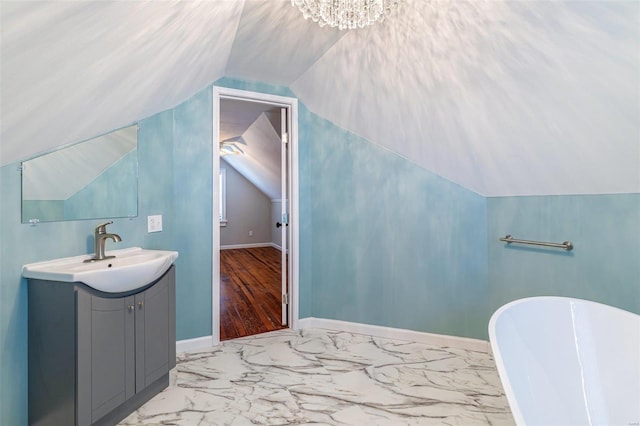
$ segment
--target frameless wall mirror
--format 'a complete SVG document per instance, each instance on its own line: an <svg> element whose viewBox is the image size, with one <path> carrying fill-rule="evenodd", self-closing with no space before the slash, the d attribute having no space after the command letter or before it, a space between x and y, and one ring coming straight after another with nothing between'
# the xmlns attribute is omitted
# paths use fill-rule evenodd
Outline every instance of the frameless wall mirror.
<svg viewBox="0 0 640 426"><path fill-rule="evenodd" d="M22 167L22 223L29 223L106 218L131 217L137 216L138 187L137 182L137 153L138 125L132 125L61 149L23 162Z"/></svg>

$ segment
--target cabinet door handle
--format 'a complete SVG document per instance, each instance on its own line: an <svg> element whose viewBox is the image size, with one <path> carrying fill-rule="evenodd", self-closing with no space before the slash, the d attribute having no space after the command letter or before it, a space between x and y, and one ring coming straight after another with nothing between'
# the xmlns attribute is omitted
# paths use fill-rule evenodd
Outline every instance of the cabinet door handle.
<svg viewBox="0 0 640 426"><path fill-rule="evenodd" d="M132 305L128 305L128 309L129 311L133 311L134 310L134 306Z"/></svg>
<svg viewBox="0 0 640 426"><path fill-rule="evenodd" d="M142 309L144 304L144 303L143 301L139 301L138 303L139 309Z"/></svg>

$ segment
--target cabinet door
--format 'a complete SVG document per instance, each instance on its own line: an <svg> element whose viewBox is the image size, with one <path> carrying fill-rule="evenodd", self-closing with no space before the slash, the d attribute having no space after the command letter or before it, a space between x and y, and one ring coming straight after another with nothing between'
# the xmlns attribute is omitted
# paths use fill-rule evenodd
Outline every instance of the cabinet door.
<svg viewBox="0 0 640 426"><path fill-rule="evenodd" d="M91 296L91 401L92 423L122 403L133 394L135 376L133 371L134 365L134 319L135 315L134 302L134 297L109 299Z"/></svg>
<svg viewBox="0 0 640 426"><path fill-rule="evenodd" d="M136 317L136 393L140 391L164 375L169 371L169 348L170 343L175 346L175 342L170 341L170 325L171 315L169 315L170 302L169 297L169 283L166 276L155 285L142 293L135 295Z"/></svg>

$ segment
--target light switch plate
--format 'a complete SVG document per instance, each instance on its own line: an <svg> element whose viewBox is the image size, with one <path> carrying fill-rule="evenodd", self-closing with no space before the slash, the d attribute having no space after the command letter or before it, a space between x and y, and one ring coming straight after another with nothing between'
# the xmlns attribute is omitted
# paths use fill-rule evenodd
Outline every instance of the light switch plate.
<svg viewBox="0 0 640 426"><path fill-rule="evenodd" d="M162 215L150 215L152 216L148 216L148 231L149 233L162 231Z"/></svg>

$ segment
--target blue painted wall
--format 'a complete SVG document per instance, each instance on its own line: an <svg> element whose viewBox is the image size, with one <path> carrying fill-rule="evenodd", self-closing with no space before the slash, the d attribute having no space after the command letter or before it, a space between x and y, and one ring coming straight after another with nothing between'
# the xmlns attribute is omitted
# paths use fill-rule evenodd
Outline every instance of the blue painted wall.
<svg viewBox="0 0 640 426"><path fill-rule="evenodd" d="M208 87L186 102L174 109L173 180L174 184L172 197L174 209L173 231L174 237L172 247L181 253L177 263L176 287L177 307L177 339L180 340L203 336L211 335L212 279L212 216L213 206L212 189L213 167L212 134L212 90Z"/></svg>
<svg viewBox="0 0 640 426"><path fill-rule="evenodd" d="M543 295L569 296L596 301L640 313L640 194L621 194L615 195L540 196L488 198L489 298L490 313L507 302L524 297ZM524 239L557 242L571 240L575 247L570 253L560 249L543 249L517 245L506 245L497 239L508 234Z"/></svg>
<svg viewBox="0 0 640 426"><path fill-rule="evenodd" d="M311 113L305 113L300 142L309 145L309 160L305 173L312 177L309 190L312 234L311 287L311 316L439 333L483 338L487 333L481 321L486 315L487 302L486 202L484 198L418 167L395 154L343 130Z"/></svg>

